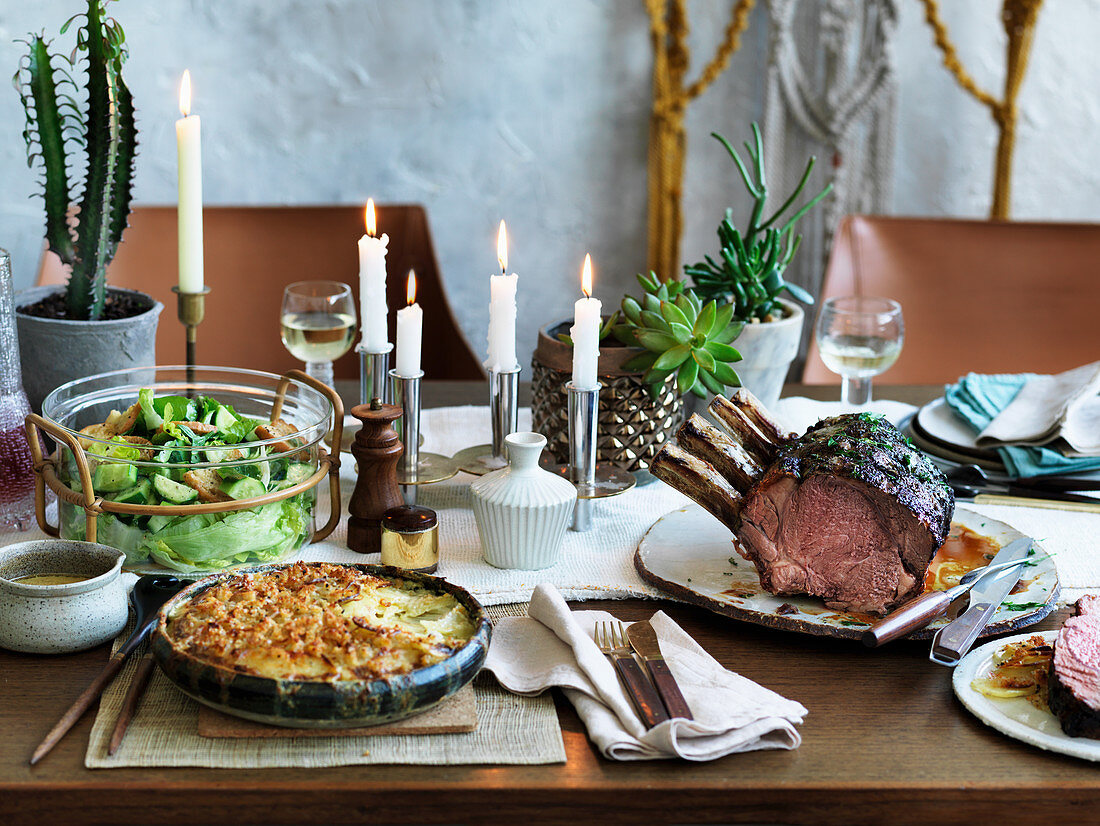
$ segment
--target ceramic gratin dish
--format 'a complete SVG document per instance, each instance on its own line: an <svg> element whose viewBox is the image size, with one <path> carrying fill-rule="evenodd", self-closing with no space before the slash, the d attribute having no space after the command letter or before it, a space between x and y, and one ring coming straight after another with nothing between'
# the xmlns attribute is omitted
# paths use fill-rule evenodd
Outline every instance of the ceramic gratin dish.
<svg viewBox="0 0 1100 826"><path fill-rule="evenodd" d="M383 565L355 564L346 566L368 574L423 586L433 591L452 595L468 612L476 630L467 643L441 662L386 679L321 681L283 680L256 676L205 662L177 649L167 634L167 622L180 606L223 579L242 572L226 572L202 579L187 587L163 606L151 641L153 655L163 672L178 688L193 699L223 713L266 724L295 728L347 728L369 726L398 720L426 711L454 694L474 678L487 656L492 626L484 609L467 591L440 578ZM249 569L248 573L264 573L288 567L284 565L269 565Z"/></svg>
<svg viewBox="0 0 1100 826"><path fill-rule="evenodd" d="M120 575L124 557L120 551L100 544L77 541L47 539L18 543L0 549L0 647L27 653L60 654L86 650L111 640L122 631L128 617L127 588ZM64 575L87 577L81 581L63 584L41 585L20 583L18 579L35 575Z"/></svg>

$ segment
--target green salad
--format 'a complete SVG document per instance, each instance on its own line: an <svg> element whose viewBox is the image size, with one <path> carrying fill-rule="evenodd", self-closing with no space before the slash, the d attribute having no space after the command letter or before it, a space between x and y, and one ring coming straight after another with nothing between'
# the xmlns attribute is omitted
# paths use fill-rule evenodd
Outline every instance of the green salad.
<svg viewBox="0 0 1100 826"><path fill-rule="evenodd" d="M311 489L274 503L228 513L207 513L179 516L156 513L157 507L250 499L297 485L312 476L317 467L314 447L308 447L292 425L280 419L266 421L239 414L233 407L209 397L154 396L151 389L141 389L138 401L124 412L113 410L104 422L82 428L82 444L92 464L92 486L96 494L106 500L146 507L151 514L134 515L103 513L97 517L97 541L124 551L129 564L151 560L181 572L192 573L240 564L270 562L303 545L311 534L315 489ZM86 526L83 508L60 501L61 534L67 539L85 539ZM61 479L76 491L82 489L74 458L66 449Z"/></svg>

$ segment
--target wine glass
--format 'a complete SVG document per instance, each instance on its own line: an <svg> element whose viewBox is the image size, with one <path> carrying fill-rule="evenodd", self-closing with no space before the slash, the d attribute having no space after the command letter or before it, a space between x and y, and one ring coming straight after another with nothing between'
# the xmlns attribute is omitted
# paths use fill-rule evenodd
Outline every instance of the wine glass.
<svg viewBox="0 0 1100 826"><path fill-rule="evenodd" d="M352 293L346 284L335 281L322 280L297 282L285 287L281 311L281 338L284 345L294 357L306 362L306 373L330 387L334 384L333 361L348 352L352 345L356 327L356 313Z"/></svg>
<svg viewBox="0 0 1100 826"><path fill-rule="evenodd" d="M904 326L900 303L887 298L856 296L844 296L827 299L822 307L816 326L816 338L821 358L828 369L842 375L841 402L850 406L864 406L871 401L872 377L884 372L892 366L901 352L904 335Z"/></svg>

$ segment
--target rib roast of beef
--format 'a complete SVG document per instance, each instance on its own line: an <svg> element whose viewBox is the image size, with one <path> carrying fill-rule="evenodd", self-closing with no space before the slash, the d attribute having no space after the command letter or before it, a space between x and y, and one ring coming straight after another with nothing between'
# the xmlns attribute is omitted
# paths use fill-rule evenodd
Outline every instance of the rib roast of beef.
<svg viewBox="0 0 1100 826"><path fill-rule="evenodd" d="M749 392L741 388L729 399L717 396L709 409L724 431L695 414L679 429L677 443L666 445L653 461L650 472L698 502L734 532L738 551L756 566L763 589L779 595L807 594L821 597L828 607L880 614L921 592L929 563L946 538L954 509L954 497L943 474L884 418L866 413L848 414L820 421L801 436L784 431Z"/></svg>
<svg viewBox="0 0 1100 826"><path fill-rule="evenodd" d="M1085 596L1076 603L1076 614L1068 619L1060 630L1055 641L1049 680L1049 706L1060 722L1063 730L1068 736L1100 738L1100 596Z"/></svg>

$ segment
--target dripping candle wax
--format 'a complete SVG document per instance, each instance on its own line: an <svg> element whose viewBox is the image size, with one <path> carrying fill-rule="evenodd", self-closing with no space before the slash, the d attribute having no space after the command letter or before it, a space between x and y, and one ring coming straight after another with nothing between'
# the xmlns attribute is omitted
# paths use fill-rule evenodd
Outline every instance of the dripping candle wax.
<svg viewBox="0 0 1100 826"><path fill-rule="evenodd" d="M369 198L364 213L366 233L358 240L360 292L360 315L362 322L362 343L368 352L379 353L388 350L386 282L386 259L388 240L388 234L377 235L375 203Z"/></svg>

